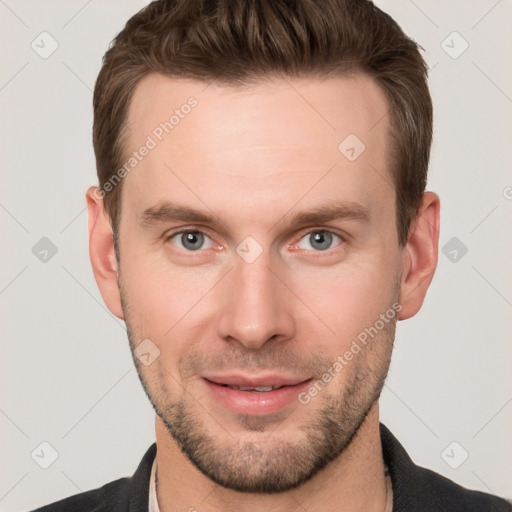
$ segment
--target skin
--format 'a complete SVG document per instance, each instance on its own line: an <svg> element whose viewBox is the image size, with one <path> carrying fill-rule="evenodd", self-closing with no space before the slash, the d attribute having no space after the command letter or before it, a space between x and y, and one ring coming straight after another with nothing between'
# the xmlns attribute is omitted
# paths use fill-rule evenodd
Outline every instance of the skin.
<svg viewBox="0 0 512 512"><path fill-rule="evenodd" d="M414 316L420 309L437 264L440 201L437 195L427 191L405 247L399 247L395 219L395 195L390 173L388 103L380 87L368 76L290 79L272 78L243 88L153 75L138 83L129 111L129 149L136 150L162 121L193 96L199 103L123 180L119 232L120 262L116 260L110 222L94 186L88 192L90 255L96 280L109 311L126 321L132 350L147 337L160 349L160 356L147 367L134 358L143 386L155 409L158 474L157 494L161 512L178 510L243 511L339 510L383 512L386 496L379 426L378 398L389 366L396 322ZM231 370L258 376L272 371L318 380L329 365L346 352L359 334L378 320L396 302L402 307L397 315L305 406L296 400L277 413L258 417L234 413L217 402L200 378L206 372ZM343 218L291 226L292 216L336 202L367 208L368 220ZM214 215L213 224L169 219L145 224L143 212L160 205L167 200ZM356 134L367 148L353 163L337 150L347 134ZM255 239L263 251L253 263L247 263L235 250L248 235ZM204 249L187 250L177 232L186 229L206 234ZM325 230L335 234L330 247L320 251L309 235ZM281 475L281 489L268 487ZM322 452L324 460L314 460Z"/></svg>

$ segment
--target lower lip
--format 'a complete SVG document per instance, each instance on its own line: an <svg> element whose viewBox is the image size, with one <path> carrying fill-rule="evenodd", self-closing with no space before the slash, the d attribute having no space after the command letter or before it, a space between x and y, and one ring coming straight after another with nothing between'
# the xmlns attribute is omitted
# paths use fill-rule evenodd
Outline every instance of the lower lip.
<svg viewBox="0 0 512 512"><path fill-rule="evenodd" d="M309 385L312 379L303 382L295 385L288 386L284 386L276 390L265 392L236 390L213 382L203 378L203 380L213 395L219 402L232 411L239 414L258 416L271 414L279 411L297 399L298 394Z"/></svg>

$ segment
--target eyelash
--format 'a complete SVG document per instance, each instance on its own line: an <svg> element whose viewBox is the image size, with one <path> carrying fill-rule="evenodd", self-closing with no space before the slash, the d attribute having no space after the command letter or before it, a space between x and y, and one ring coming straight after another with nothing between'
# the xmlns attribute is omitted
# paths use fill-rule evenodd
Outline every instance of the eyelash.
<svg viewBox="0 0 512 512"><path fill-rule="evenodd" d="M322 257L322 255L330 254L335 250L345 245L346 239L344 236L329 229L323 228L314 228L300 234L296 241L288 246L296 247L305 237L314 233L324 232L325 233L329 233L335 237L338 237L340 240L338 244L325 250L305 250L308 252L316 253L316 257ZM208 234L208 233L200 229L189 227L191 228L180 229L179 231L173 232L165 236L165 241L170 242L175 237L187 233L199 233L209 238L214 244L218 246ZM197 251L183 250L190 255L195 253L199 254L207 249L198 249Z"/></svg>

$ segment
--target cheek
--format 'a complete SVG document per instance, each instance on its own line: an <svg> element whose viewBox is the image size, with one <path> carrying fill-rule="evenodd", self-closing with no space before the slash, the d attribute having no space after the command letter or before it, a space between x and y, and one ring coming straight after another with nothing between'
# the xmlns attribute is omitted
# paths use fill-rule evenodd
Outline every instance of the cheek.
<svg viewBox="0 0 512 512"><path fill-rule="evenodd" d="M309 328L317 333L315 340L316 347L323 339L324 351L340 353L366 328L374 324L380 315L387 311L394 299L395 275L390 262L386 262L384 258L368 258L364 260L361 256L357 264L347 262L337 267L328 270L311 267L293 279L291 287L299 299L311 310ZM319 336L318 331L323 331L327 336Z"/></svg>
<svg viewBox="0 0 512 512"><path fill-rule="evenodd" d="M202 269L198 267L178 268L172 266L160 256L155 256L134 251L130 252L128 246L122 257L121 270L124 300L129 309L129 319L138 330L143 330L142 335L164 341L171 337L176 325L186 323L188 317L192 318L195 308L215 282L216 271Z"/></svg>

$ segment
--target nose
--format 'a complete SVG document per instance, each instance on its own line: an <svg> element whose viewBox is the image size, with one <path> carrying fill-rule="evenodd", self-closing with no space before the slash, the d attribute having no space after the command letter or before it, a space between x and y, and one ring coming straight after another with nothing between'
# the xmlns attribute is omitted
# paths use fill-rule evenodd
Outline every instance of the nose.
<svg viewBox="0 0 512 512"><path fill-rule="evenodd" d="M290 293L277 276L277 269L271 269L269 259L264 252L255 262L249 263L236 256L235 266L227 277L222 290L223 298L219 298L222 309L219 319L218 328L218 334L223 339L231 341L235 340L249 349L255 350L261 348L267 341L291 339L295 333L295 328Z"/></svg>

